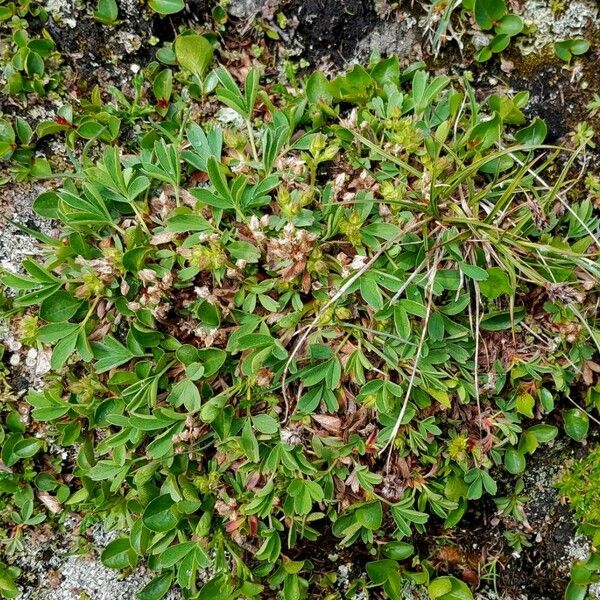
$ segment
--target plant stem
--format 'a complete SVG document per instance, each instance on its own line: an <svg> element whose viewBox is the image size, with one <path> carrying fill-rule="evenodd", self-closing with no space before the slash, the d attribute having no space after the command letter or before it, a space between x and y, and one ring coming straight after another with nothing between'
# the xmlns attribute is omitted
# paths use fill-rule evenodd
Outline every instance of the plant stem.
<svg viewBox="0 0 600 600"><path fill-rule="evenodd" d="M246 119L246 125L248 133L249 140L251 147L254 161L258 164L259 160L256 148L252 126L250 119Z"/></svg>

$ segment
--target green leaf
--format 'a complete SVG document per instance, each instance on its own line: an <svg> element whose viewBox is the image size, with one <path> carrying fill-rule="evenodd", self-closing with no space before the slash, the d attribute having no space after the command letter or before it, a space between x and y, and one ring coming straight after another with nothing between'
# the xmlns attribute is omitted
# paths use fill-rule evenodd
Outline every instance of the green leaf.
<svg viewBox="0 0 600 600"><path fill-rule="evenodd" d="M227 354L224 350L216 348L206 348L198 350L197 360L201 362L204 367L204 377L208 378L218 373L227 358Z"/></svg>
<svg viewBox="0 0 600 600"><path fill-rule="evenodd" d="M487 270L488 278L479 282L479 288L482 295L487 298L494 300L504 294L510 295L512 291L508 274L498 267L492 267Z"/></svg>
<svg viewBox="0 0 600 600"><path fill-rule="evenodd" d="M33 131L31 127L26 120L19 116L16 117L15 127L18 138L22 145L27 145L31 142L33 135Z"/></svg>
<svg viewBox="0 0 600 600"><path fill-rule="evenodd" d="M44 73L45 69L44 61L42 57L37 53L32 51L28 51L25 63L25 70L28 75L32 76L36 75L41 77Z"/></svg>
<svg viewBox="0 0 600 600"><path fill-rule="evenodd" d="M394 560L388 559L381 559L381 560L369 562L366 566L367 573L373 582L380 585L387 581L390 573L398 569L398 565Z"/></svg>
<svg viewBox="0 0 600 600"><path fill-rule="evenodd" d="M248 119L250 116L247 110L245 97L241 93L238 87L230 73L226 69L222 67L216 70L216 74L222 86L217 88L216 93L217 97L220 101L240 114L243 118Z"/></svg>
<svg viewBox="0 0 600 600"><path fill-rule="evenodd" d="M413 545L406 542L396 541L387 543L383 547L383 552L385 556L391 559L400 561L401 560L405 560L411 556L415 553L415 549Z"/></svg>
<svg viewBox="0 0 600 600"><path fill-rule="evenodd" d="M112 24L117 20L118 16L118 8L116 0L98 0L97 9L94 14L94 17L99 21L108 24Z"/></svg>
<svg viewBox="0 0 600 600"><path fill-rule="evenodd" d="M209 222L200 215L189 213L177 214L168 218L166 226L166 230L172 232L185 232L206 231L210 231L212 228Z"/></svg>
<svg viewBox="0 0 600 600"><path fill-rule="evenodd" d="M200 304L196 311L196 315L202 323L210 327L214 328L219 327L221 321L220 317L219 310L215 305L207 301Z"/></svg>
<svg viewBox="0 0 600 600"><path fill-rule="evenodd" d="M0 595L2 595L8 599L12 599L17 598L20 594L20 590L15 584L13 579L8 572L4 571L0 571ZM0 11L3 9L0 7Z"/></svg>
<svg viewBox="0 0 600 600"><path fill-rule="evenodd" d="M505 0L475 0L474 9L474 16L479 26L484 30L489 30L498 22L503 18L506 13L506 7Z"/></svg>
<svg viewBox="0 0 600 600"><path fill-rule="evenodd" d="M252 422L255 428L260 432L264 434L268 434L273 435L279 431L279 424L276 419L269 415L262 414L252 416Z"/></svg>
<svg viewBox="0 0 600 600"><path fill-rule="evenodd" d="M525 469L526 465L526 461L524 455L515 448L508 448L504 456L504 463L506 468L509 473L513 474L517 474L522 473Z"/></svg>
<svg viewBox="0 0 600 600"><path fill-rule="evenodd" d="M551 392L546 388L542 387L539 392L539 397L544 410L548 413L554 410L554 398Z"/></svg>
<svg viewBox="0 0 600 600"><path fill-rule="evenodd" d="M170 589L173 579L173 571L168 571L157 576L153 579L136 594L136 600L159 600L165 596Z"/></svg>
<svg viewBox="0 0 600 600"><path fill-rule="evenodd" d="M582 38L575 38L556 42L554 45L555 54L561 59L566 62L570 62L573 55L581 55L587 52L590 47L590 43L586 40Z"/></svg>
<svg viewBox="0 0 600 600"><path fill-rule="evenodd" d="M124 467L106 460L102 460L95 464L88 472L88 476L95 481L100 481L108 479L114 479L119 476L125 471L125 472L129 469L128 465Z"/></svg>
<svg viewBox="0 0 600 600"><path fill-rule="evenodd" d="M429 338L433 341L441 341L444 337L445 328L444 323L444 319L439 312L433 312L430 316L428 324L428 332Z"/></svg>
<svg viewBox="0 0 600 600"><path fill-rule="evenodd" d="M519 15L509 14L504 16L496 27L496 32L499 34L504 34L512 37L520 33L523 29L524 24L522 19Z"/></svg>
<svg viewBox="0 0 600 600"><path fill-rule="evenodd" d="M143 521L145 526L152 531L159 532L164 532L169 531L175 528L179 520L173 510L175 504L169 494L164 494L152 500L147 506L143 514Z"/></svg>
<svg viewBox="0 0 600 600"><path fill-rule="evenodd" d="M514 318L514 324L516 324L523 320L525 316L525 309L519 306L512 314L510 310L492 312L483 316L480 325L480 329L488 331L500 331L512 328Z"/></svg>
<svg viewBox="0 0 600 600"><path fill-rule="evenodd" d="M480 150L485 150L489 148L500 139L502 128L502 117L497 113L495 113L493 118L486 121L478 122L471 131L469 137L470 141L477 143L477 148Z"/></svg>
<svg viewBox="0 0 600 600"><path fill-rule="evenodd" d="M101 343L95 343L92 345L94 356L97 360L96 365L96 373L102 373L121 365L132 359L134 355L131 351L117 340L111 336L106 336Z"/></svg>
<svg viewBox="0 0 600 600"><path fill-rule="evenodd" d="M17 457L22 459L26 458L30 458L36 454L43 446L43 441L31 438L27 438L19 441L15 444L13 448L13 452Z"/></svg>
<svg viewBox="0 0 600 600"><path fill-rule="evenodd" d="M170 99L172 91L172 85L173 73L171 69L164 69L158 73L154 79L153 84L153 93L158 100L168 101Z"/></svg>
<svg viewBox="0 0 600 600"><path fill-rule="evenodd" d="M162 568L169 568L175 565L196 548L198 547L198 543L193 541L188 541L171 546L164 551L161 555L158 562Z"/></svg>
<svg viewBox="0 0 600 600"><path fill-rule="evenodd" d="M382 526L383 518L383 512L381 504L379 501L375 501L363 506L362 506L355 511L355 515L356 521L366 528L371 530L375 530Z"/></svg>
<svg viewBox="0 0 600 600"><path fill-rule="evenodd" d="M233 203L231 200L231 193L226 179L221 170L220 162L213 156L210 156L207 161L207 170L210 180L220 197L230 202L233 207Z"/></svg>
<svg viewBox="0 0 600 600"><path fill-rule="evenodd" d="M77 311L81 304L81 300L78 300L66 291L59 290L51 296L43 300L40 307L40 311L39 315L43 320L54 323L68 321Z"/></svg>
<svg viewBox="0 0 600 600"><path fill-rule="evenodd" d="M579 585L571 581L570 581L566 589L564 598L567 600L585 600L588 596L587 592L589 587L586 585Z"/></svg>
<svg viewBox="0 0 600 600"><path fill-rule="evenodd" d="M432 580L429 586L428 590L431 598L433 599L440 598L444 596L452 591L452 583L449 577L443 577Z"/></svg>
<svg viewBox="0 0 600 600"><path fill-rule="evenodd" d="M590 44L587 40L580 38L569 40L569 48L570 52L574 55L581 55L587 52L590 48Z"/></svg>
<svg viewBox="0 0 600 600"><path fill-rule="evenodd" d="M360 278L360 290L362 298L375 310L379 310L383 308L384 302L382 294L378 286L376 278L372 273L367 273Z"/></svg>
<svg viewBox="0 0 600 600"><path fill-rule="evenodd" d="M179 12L183 9L185 5L184 0L149 0L148 5L156 12L164 15L173 14Z"/></svg>
<svg viewBox="0 0 600 600"><path fill-rule="evenodd" d="M542 443L546 443L554 439L558 434L559 429L555 426L547 424L540 424L530 427L526 432L533 434L536 438L538 442Z"/></svg>
<svg viewBox="0 0 600 600"><path fill-rule="evenodd" d="M153 431L166 428L172 425L175 420L174 418L159 414L148 415L144 414L134 414L136 413L130 415L129 420L129 424L134 428L143 431Z"/></svg>
<svg viewBox="0 0 600 600"><path fill-rule="evenodd" d="M535 400L531 394L527 392L524 392L517 395L516 400L516 408L517 412L526 416L530 418L534 417L533 413L533 409L535 405Z"/></svg>
<svg viewBox="0 0 600 600"><path fill-rule="evenodd" d="M476 265L460 262L459 265L461 271L468 277L476 281L483 281L487 280L489 276L488 271Z"/></svg>
<svg viewBox="0 0 600 600"><path fill-rule="evenodd" d="M194 362L186 367L186 376L192 381L197 381L203 377L204 373L204 366L198 362Z"/></svg>
<svg viewBox="0 0 600 600"><path fill-rule="evenodd" d="M188 126L186 131L187 137L194 151L188 150L182 151L182 157L188 162L200 171L207 172L207 161L210 156L214 156L219 161L221 156L223 140L223 131L218 127L214 127L205 131L198 125L193 123Z"/></svg>
<svg viewBox="0 0 600 600"><path fill-rule="evenodd" d="M492 51L489 46L486 46L482 48L476 53L475 57L478 62L485 62L492 58L493 54Z"/></svg>
<svg viewBox="0 0 600 600"><path fill-rule="evenodd" d="M520 130L515 133L515 139L520 143L526 145L538 145L544 142L547 134L547 127L544 121L537 116L530 125Z"/></svg>
<svg viewBox="0 0 600 600"><path fill-rule="evenodd" d="M241 437L242 446L248 459L252 462L258 462L260 457L259 452L259 448L257 440L252 430L251 420L247 419L244 424Z"/></svg>
<svg viewBox="0 0 600 600"><path fill-rule="evenodd" d="M194 412L200 409L201 403L201 397L198 389L192 380L186 378L176 383L173 387L167 399L168 402L175 406L180 406L183 404L189 412Z"/></svg>
<svg viewBox="0 0 600 600"><path fill-rule="evenodd" d="M589 418L587 414L578 408L573 408L564 411L563 416L565 432L573 439L578 442L583 440L588 433L589 425Z"/></svg>
<svg viewBox="0 0 600 600"><path fill-rule="evenodd" d="M503 51L503 50L507 48L510 42L510 37L504 34L500 34L495 36L492 40L489 45L490 50L494 53L499 53Z"/></svg>
<svg viewBox="0 0 600 600"><path fill-rule="evenodd" d="M335 77L330 83L329 88L332 94L335 99L342 102L361 103L367 102L370 98L374 89L376 82L370 75L365 68L360 65L355 65L350 71L342 75Z"/></svg>
<svg viewBox="0 0 600 600"><path fill-rule="evenodd" d="M430 584L428 589L430 597L434 600L472 600L473 598L471 591L464 582L452 576L445 576L434 579Z"/></svg>
<svg viewBox="0 0 600 600"><path fill-rule="evenodd" d="M101 561L106 567L116 569L123 569L131 567L136 564L136 554L130 544L129 538L122 537L124 538L119 538L109 543L101 554Z"/></svg>
<svg viewBox="0 0 600 600"><path fill-rule="evenodd" d="M248 263L258 263L261 256L261 250L249 242L235 241L230 244L227 248L232 257L236 259L240 259L245 261Z"/></svg>
<svg viewBox="0 0 600 600"><path fill-rule="evenodd" d="M306 94L309 102L313 104L320 103L329 104L333 97L330 90L330 84L325 75L318 71L316 71L311 74L306 83Z"/></svg>
<svg viewBox="0 0 600 600"><path fill-rule="evenodd" d="M177 62L185 69L200 78L204 75L213 58L213 49L211 44L205 37L195 34L189 34L187 35L181 35L177 36L174 46Z"/></svg>
<svg viewBox="0 0 600 600"><path fill-rule="evenodd" d="M51 358L51 366L53 370L60 370L68 359L73 353L77 343L79 330L77 329L59 341L54 348Z"/></svg>

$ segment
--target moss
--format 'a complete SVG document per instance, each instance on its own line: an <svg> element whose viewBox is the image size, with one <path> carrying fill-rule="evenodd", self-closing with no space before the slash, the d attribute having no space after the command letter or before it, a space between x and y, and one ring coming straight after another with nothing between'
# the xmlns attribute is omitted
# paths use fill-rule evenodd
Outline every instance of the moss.
<svg viewBox="0 0 600 600"><path fill-rule="evenodd" d="M600 445L596 445L585 458L575 463L563 474L558 483L558 487L561 494L569 503L575 514L576 520L580 523L579 528L581 532L591 537L595 546L600 540Z"/></svg>

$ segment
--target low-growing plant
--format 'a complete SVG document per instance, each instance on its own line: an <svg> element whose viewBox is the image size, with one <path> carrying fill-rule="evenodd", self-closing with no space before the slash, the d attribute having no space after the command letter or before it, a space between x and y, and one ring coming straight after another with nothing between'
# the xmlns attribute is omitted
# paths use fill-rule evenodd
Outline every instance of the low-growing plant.
<svg viewBox="0 0 600 600"><path fill-rule="evenodd" d="M43 4L34 0L19 0L16 2L5 0L0 0L0 23L9 21L15 17L24 18L31 17L38 19L42 22L46 22L48 18L48 13Z"/></svg>
<svg viewBox="0 0 600 600"><path fill-rule="evenodd" d="M55 44L49 33L44 29L39 37L33 38L27 32L27 21L15 15L10 21L10 36L0 36L3 46L1 55L3 71L3 77L6 81L4 92L11 95L20 96L30 93L44 95L50 90L56 88L60 80L60 72L54 67L59 61L59 55L55 50ZM53 68L47 69L47 61L53 61Z"/></svg>
<svg viewBox="0 0 600 600"><path fill-rule="evenodd" d="M587 455L584 459L576 461L565 470L558 482L558 488L560 493L568 502L574 513L574 518L577 524L579 533L589 538L591 542L591 549L590 556L584 560L576 561L571 568L571 579L567 588L565 596L566 600L575 600L586 597L589 585L600 581L600 555L597 550L600 540L600 446L596 445ZM598 387L590 389L590 393L598 401Z"/></svg>
<svg viewBox="0 0 600 600"><path fill-rule="evenodd" d="M480 104L466 78L432 77L418 64L402 72L395 57L328 79L319 73L290 88L260 88L260 72L250 68L242 83L225 69L188 56L185 37L173 50L178 62L201 81L212 81L200 93L233 113L229 127L207 118L200 125L185 111L176 111L169 128L157 125L126 153L107 145L96 161L84 153L57 189L45 192L34 203L35 212L62 225L57 240L39 233L41 260L25 259L22 273L2 272L1 281L14 292L7 315L29 317L28 342L39 349L52 346L51 374L44 389L28 392L33 419L44 424L73 455L70 493L50 489L57 502L120 532L101 554L106 566L128 570L144 559L157 575L137 596L142 600L161 598L175 582L187 598L254 598L268 588L280 590L286 600L308 597L319 580L318 566L296 551L333 535L340 546L364 546L371 557L361 588L381 588L389 598L400 599L405 580L427 585L432 598L470 598L468 585L415 560L411 536L436 519L451 527L460 521L471 502L496 493L499 472L522 473L528 455L558 434L554 412L586 369L597 347L598 224L583 202L566 197L576 162L588 149L585 142L564 149L543 144L547 128L539 118L528 122L522 111L527 95L493 95ZM501 505L514 514L519 508L518 490ZM169 76L157 74L155 93L160 96Z"/></svg>
<svg viewBox="0 0 600 600"><path fill-rule="evenodd" d="M524 27L523 19L518 15L508 11L506 0L433 0L428 12L428 28L431 32L431 42L436 54L449 36L456 39L462 48L461 38L466 32L458 34L452 25L458 15L459 26L462 17L471 18L480 30L490 34L491 38L487 44L479 49L475 56L476 60L484 62L506 49L510 43L511 38L521 33Z"/></svg>
<svg viewBox="0 0 600 600"><path fill-rule="evenodd" d="M555 54L562 60L569 64L573 56L578 56L586 53L590 47L590 43L586 40L582 38L575 38L556 42L554 45Z"/></svg>
<svg viewBox="0 0 600 600"><path fill-rule="evenodd" d="M566 499L573 510L581 533L592 539L594 546L598 547L600 540L600 446L595 446L584 459L576 462L564 472L558 484L558 488L562 496Z"/></svg>
<svg viewBox="0 0 600 600"><path fill-rule="evenodd" d="M7 371L3 366L0 370L0 553L5 561L25 548L24 538L29 529L47 520L48 514L52 515L59 511L59 502L67 498L70 493L69 487L59 481L61 468L60 458L43 454L46 443L27 432L26 424L19 410L19 403L9 386L7 380ZM0 598L17 598L19 591L15 581L21 572L18 567L0 562Z"/></svg>

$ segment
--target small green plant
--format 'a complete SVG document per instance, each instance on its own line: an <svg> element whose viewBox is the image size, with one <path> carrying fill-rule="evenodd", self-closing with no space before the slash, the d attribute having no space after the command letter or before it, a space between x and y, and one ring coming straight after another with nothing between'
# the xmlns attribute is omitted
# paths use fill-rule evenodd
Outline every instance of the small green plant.
<svg viewBox="0 0 600 600"><path fill-rule="evenodd" d="M35 155L35 134L25 119L18 117L14 120L14 125L7 120L0 117L0 161L10 162L9 174L17 181L21 181L31 177L44 177L50 175L51 171L50 165L46 159ZM10 179L6 179L0 180L3 184Z"/></svg>
<svg viewBox="0 0 600 600"><path fill-rule="evenodd" d="M4 69L4 75L7 80L6 89L7 93L16 95L33 92L42 95L58 84L58 77L55 73L46 71L46 60L58 56L54 51L55 45L50 36L44 30L42 38L30 39L25 29L16 29L13 34L14 52L10 61Z"/></svg>
<svg viewBox="0 0 600 600"><path fill-rule="evenodd" d="M16 578L20 575L21 571L18 567L12 566L8 566L4 563L0 561L0 596L7 599L17 598L19 594L19 590L15 582Z"/></svg>
<svg viewBox="0 0 600 600"><path fill-rule="evenodd" d="M522 531L518 530L508 531L504 532L504 536L508 543L513 549L516 553L520 554L524 548L531 547L532 543L530 542L527 534Z"/></svg>
<svg viewBox="0 0 600 600"><path fill-rule="evenodd" d="M45 442L28 434L26 424L17 408L18 404L6 381L6 373L3 368L0 374L0 458L2 466L0 473L0 546L3 557L10 557L25 548L24 539L26 531L45 521L48 516L60 512L59 505L69 496L69 488L60 481L61 461L55 457L44 454ZM12 598L16 596L9 594L16 589L11 583L17 571L0 562L0 597ZM28 322L24 318L23 327Z"/></svg>
<svg viewBox="0 0 600 600"><path fill-rule="evenodd" d="M590 585L600 581L600 554L595 552L587 559L582 561L578 561L574 563L571 569L571 576L570 581L565 592L565 600L580 600L588 597L587 593Z"/></svg>
<svg viewBox="0 0 600 600"><path fill-rule="evenodd" d="M475 19L480 28L484 31L493 31L494 36L487 46L480 49L476 55L477 60L483 62L488 60L495 54L502 52L509 45L511 38L519 34L523 29L523 21L521 17L517 15L508 13L505 0L463 0L463 7L467 10L472 10Z"/></svg>
<svg viewBox="0 0 600 600"><path fill-rule="evenodd" d="M576 562L571 568L571 579L565 594L566 600L575 600L586 597L587 591L590 584L600 581L600 556L597 551L600 538L600 446L595 446L584 459L576 462L568 467L558 482L558 488L561 494L568 502L574 513L575 520L578 526L578 532L591 539L592 551L588 559ZM591 394L597 397L598 393L597 389L591 387Z"/></svg>
<svg viewBox="0 0 600 600"><path fill-rule="evenodd" d="M558 488L562 496L566 498L573 511L581 533L591 538L595 547L600 543L600 446L595 446L584 459L576 462L568 468L559 481Z"/></svg>
<svg viewBox="0 0 600 600"><path fill-rule="evenodd" d="M390 599L400 600L405 581L426 585L434 598L472 597L467 584L451 576L439 576L416 556L410 537L434 518L456 526L472 502L497 493L496 472L522 473L527 456L559 434L545 415L564 410L563 399L597 349L598 223L585 202L565 198L566 181L576 160L589 150L585 139L575 138L570 149L543 145L547 127L539 118L529 122L523 112L528 94L494 95L479 103L467 78L431 77L419 64L402 71L395 56L330 79L319 73L278 92L260 85L260 72L251 68L240 82L221 65L211 70L212 48L206 39L182 34L160 57L169 66L182 65L187 74L154 64L147 72L155 102L145 96L143 75L134 82L133 99L115 90L110 106L93 97L83 117L64 106L58 121L37 124L37 136L59 133L89 140L60 185L36 198L33 210L61 225L57 240L39 233L41 260L25 259L22 273L2 272L0 279L11 292L5 316L27 319L27 344L52 350L47 386L28 392L31 416L77 456L70 468L69 488L57 481L48 491L63 506L120 532L100 556L106 566L126 570L145 560L156 575L137 597L160 599L174 583L196 598L253 598L278 589L286 600L306 598L324 582L309 559L291 560L295 547L332 535L341 546L364 546L372 557L363 587L380 587ZM228 126L211 119L196 123L173 89L177 78L229 114ZM33 459L43 448L23 431L12 431L4 450L9 461ZM139 134L124 151L109 143L94 155L88 151L105 134L117 139L121 122L137 123ZM15 505L13 520L25 529L39 518L29 496ZM499 507L516 516L522 500L518 487L513 498L500 499ZM552 167L558 180L552 187L545 178ZM21 136L5 134L10 149ZM535 319L528 311L532 298L537 298Z"/></svg>
<svg viewBox="0 0 600 600"><path fill-rule="evenodd" d="M496 498L495 501L499 511L501 513L512 518L519 523L525 522L526 518L524 512L524 508L529 498L523 494L524 488L524 483L522 479L516 481L514 492L509 496Z"/></svg>
<svg viewBox="0 0 600 600"><path fill-rule="evenodd" d="M5 23L15 19L15 17L22 18L32 17L38 19L42 22L46 22L48 18L48 14L43 4L34 0L20 0L17 2L10 2L6 0L0 0L0 23Z"/></svg>
<svg viewBox="0 0 600 600"><path fill-rule="evenodd" d="M431 42L436 54L448 37L454 38L462 49L463 43L461 39L466 32L461 17L467 17L472 18L481 30L493 36L485 46L479 49L475 56L476 60L484 62L492 58L494 54L500 53L508 47L511 39L523 31L524 23L520 16L509 12L505 0L434 0L429 10L428 29L434 32L431 36ZM460 15L458 19L452 19L455 14Z"/></svg>
<svg viewBox="0 0 600 600"><path fill-rule="evenodd" d="M590 49L590 44L586 39L579 38L560 41L555 43L554 48L555 54L562 60L568 63L570 63L573 56L577 56L585 54Z"/></svg>

